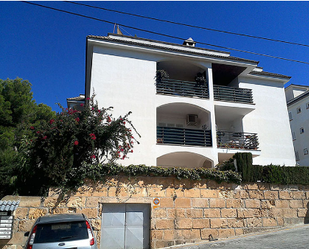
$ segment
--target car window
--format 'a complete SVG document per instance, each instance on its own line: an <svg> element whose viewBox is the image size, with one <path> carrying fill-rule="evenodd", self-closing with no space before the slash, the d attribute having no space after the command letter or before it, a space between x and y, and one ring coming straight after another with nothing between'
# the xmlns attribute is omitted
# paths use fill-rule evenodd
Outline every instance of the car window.
<svg viewBox="0 0 309 249"><path fill-rule="evenodd" d="M35 243L48 243L52 242L71 241L76 240L87 239L88 237L87 227L85 221L80 221L78 222L67 222L63 223L43 224L38 224L34 242Z"/></svg>

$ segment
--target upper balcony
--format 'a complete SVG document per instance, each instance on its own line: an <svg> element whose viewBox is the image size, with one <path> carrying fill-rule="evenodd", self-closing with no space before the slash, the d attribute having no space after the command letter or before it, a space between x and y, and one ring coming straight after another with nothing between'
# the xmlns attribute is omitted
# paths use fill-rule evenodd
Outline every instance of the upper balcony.
<svg viewBox="0 0 309 249"><path fill-rule="evenodd" d="M170 95L188 97L194 97L208 99L209 97L208 85L202 84L197 84L197 82L187 81L172 79L163 79L158 82L157 82L156 86L157 94Z"/></svg>
<svg viewBox="0 0 309 249"><path fill-rule="evenodd" d="M218 101L224 101L237 103L252 104L253 104L252 90L251 89L237 88L233 87L225 86L214 85L214 99Z"/></svg>

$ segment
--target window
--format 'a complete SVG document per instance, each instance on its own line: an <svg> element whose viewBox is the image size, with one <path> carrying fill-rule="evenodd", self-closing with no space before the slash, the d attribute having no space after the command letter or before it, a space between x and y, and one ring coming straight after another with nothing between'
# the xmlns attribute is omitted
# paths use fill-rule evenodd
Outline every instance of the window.
<svg viewBox="0 0 309 249"><path fill-rule="evenodd" d="M304 128L302 126L300 129L300 134L304 133Z"/></svg>
<svg viewBox="0 0 309 249"><path fill-rule="evenodd" d="M292 114L293 113L289 112L289 119L292 120L293 119Z"/></svg>
<svg viewBox="0 0 309 249"><path fill-rule="evenodd" d="M308 148L306 148L302 151L304 151L304 155L308 155Z"/></svg>
<svg viewBox="0 0 309 249"><path fill-rule="evenodd" d="M296 162L297 161L301 160L299 159L299 155L298 151L295 151Z"/></svg>
<svg viewBox="0 0 309 249"><path fill-rule="evenodd" d="M301 107L298 107L297 110L297 114L301 113Z"/></svg>
<svg viewBox="0 0 309 249"><path fill-rule="evenodd" d="M296 140L296 133L294 132L292 132L292 136L293 140Z"/></svg>

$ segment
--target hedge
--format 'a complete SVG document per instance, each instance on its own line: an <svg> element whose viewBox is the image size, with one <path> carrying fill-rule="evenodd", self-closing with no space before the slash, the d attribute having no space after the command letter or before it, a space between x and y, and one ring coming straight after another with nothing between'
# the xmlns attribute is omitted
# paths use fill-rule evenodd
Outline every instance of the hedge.
<svg viewBox="0 0 309 249"><path fill-rule="evenodd" d="M234 157L237 162L237 166L238 170L242 177L242 182L256 182L258 181L267 183L280 184L294 184L309 185L309 167L291 166L269 165L265 166L257 165L252 165L252 157L251 153L236 153Z"/></svg>

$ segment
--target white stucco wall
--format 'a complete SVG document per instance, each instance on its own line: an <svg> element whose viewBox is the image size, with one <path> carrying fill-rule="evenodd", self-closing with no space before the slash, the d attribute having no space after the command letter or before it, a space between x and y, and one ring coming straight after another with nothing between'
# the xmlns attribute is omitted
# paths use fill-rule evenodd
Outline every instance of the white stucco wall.
<svg viewBox="0 0 309 249"><path fill-rule="evenodd" d="M261 155L254 158L253 162L254 164L265 165L272 163L277 165L296 166L295 158L291 134L290 131L285 95L283 84L274 81L261 79L247 78L239 78L240 83L238 87L247 88L251 88L253 92L253 100L255 104L255 110L248 114L243 119L243 127L246 132L254 132L258 133L259 144L259 148L261 151Z"/></svg>
<svg viewBox="0 0 309 249"><path fill-rule="evenodd" d="M118 162L127 165L134 163L138 164L155 165L156 161L154 150L156 142L156 110L154 101L155 93L155 82L156 62L151 60L140 54L134 53L134 55L125 52L126 57L122 56L120 51L95 47L94 50L92 66L91 91L95 91L98 102L101 107L114 106L113 115L116 118L131 111L132 113L129 117L135 127L142 137L135 136L141 145L135 144L133 153L129 154L129 158Z"/></svg>

